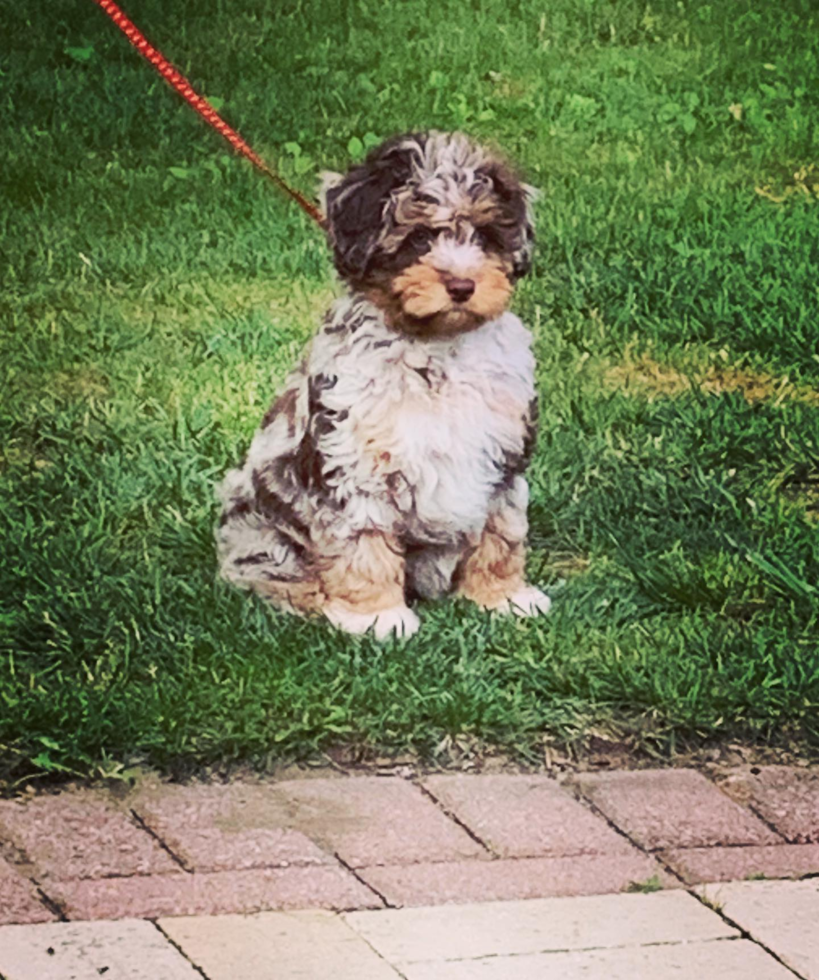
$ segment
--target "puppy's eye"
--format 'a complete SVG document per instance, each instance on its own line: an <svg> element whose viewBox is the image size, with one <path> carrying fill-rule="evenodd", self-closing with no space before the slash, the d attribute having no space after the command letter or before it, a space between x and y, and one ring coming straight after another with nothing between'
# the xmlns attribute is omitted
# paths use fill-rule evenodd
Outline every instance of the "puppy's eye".
<svg viewBox="0 0 819 980"><path fill-rule="evenodd" d="M474 229L474 238L482 247L486 248L499 249L503 247L503 238L498 229L491 225L484 225Z"/></svg>
<svg viewBox="0 0 819 980"><path fill-rule="evenodd" d="M422 247L430 244L438 235L438 230L424 226L416 226L407 237L406 241L415 247Z"/></svg>

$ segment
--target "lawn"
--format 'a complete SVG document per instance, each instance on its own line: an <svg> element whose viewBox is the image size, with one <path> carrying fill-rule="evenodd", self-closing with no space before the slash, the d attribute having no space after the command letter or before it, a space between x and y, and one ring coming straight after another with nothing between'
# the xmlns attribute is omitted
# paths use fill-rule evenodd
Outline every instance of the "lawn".
<svg viewBox="0 0 819 980"><path fill-rule="evenodd" d="M0 58L0 88L6 136L0 148L2 291L0 450L0 777L12 785L36 776L115 774L139 762L179 775L204 766L304 758L338 746L443 757L457 740L493 746L536 763L548 746L607 735L659 755L726 740L819 749L819 11L811 0L716 3L669 0L404 0L128 0L128 13L264 156L310 193L322 168L345 168L377 139L414 127L461 128L504 147L543 194L537 206L539 246L535 270L516 295L515 308L535 331L543 422L532 468L530 577L554 596L554 614L538 621L496 620L458 602L424 603L422 633L405 644L346 638L321 623L285 618L215 579L214 482L242 456L257 423L335 290L326 247L315 227L198 120L135 53L90 0L1 0L7 43Z"/></svg>

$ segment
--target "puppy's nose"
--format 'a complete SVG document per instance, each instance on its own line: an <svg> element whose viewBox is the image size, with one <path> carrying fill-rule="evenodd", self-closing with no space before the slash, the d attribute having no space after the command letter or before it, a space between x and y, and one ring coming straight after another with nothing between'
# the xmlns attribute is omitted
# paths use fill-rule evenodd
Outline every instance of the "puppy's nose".
<svg viewBox="0 0 819 980"><path fill-rule="evenodd" d="M472 279L458 278L451 278L446 283L446 288L448 293L453 300L458 303L466 302L473 294L475 290L475 283Z"/></svg>

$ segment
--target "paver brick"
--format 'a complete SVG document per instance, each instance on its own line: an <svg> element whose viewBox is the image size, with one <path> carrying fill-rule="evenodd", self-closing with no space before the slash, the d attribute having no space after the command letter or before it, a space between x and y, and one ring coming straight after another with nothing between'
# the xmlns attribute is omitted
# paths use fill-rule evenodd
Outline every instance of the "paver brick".
<svg viewBox="0 0 819 980"><path fill-rule="evenodd" d="M0 837L5 836L23 850L38 870L52 878L69 879L157 873L177 870L176 864L152 837L99 794L89 792L37 797L25 802L0 802Z"/></svg>
<svg viewBox="0 0 819 980"><path fill-rule="evenodd" d="M353 777L345 779L318 779L279 783L277 789L293 812L291 825L325 847L334 851L353 868L382 864L406 864L424 861L453 860L472 857L489 858L488 853L454 822L450 820L415 786L403 779L392 777Z"/></svg>
<svg viewBox="0 0 819 980"><path fill-rule="evenodd" d="M272 913L249 916L227 916L199 918L160 919L161 927L204 972L209 980L355 980L399 980L399 974L380 958L362 938L338 917L325 912Z"/></svg>
<svg viewBox="0 0 819 980"><path fill-rule="evenodd" d="M210 915L235 912L246 913L267 910L305 908L349 909L378 907L382 904L375 894L341 867L317 866L191 874L184 873L112 879L63 881L47 885L45 891L62 905L69 919L84 920L135 918L182 915Z"/></svg>
<svg viewBox="0 0 819 980"><path fill-rule="evenodd" d="M300 832L287 827L291 816L276 786L236 783L231 785L163 786L138 796L131 804L140 817L187 866L197 871L239 870L256 868L335 863L333 858Z"/></svg>
<svg viewBox="0 0 819 980"><path fill-rule="evenodd" d="M819 845L812 844L800 845L781 845L679 849L660 852L659 856L690 884L713 882L743 880L753 877L778 878L798 878L806 875L819 873Z"/></svg>
<svg viewBox="0 0 819 980"><path fill-rule="evenodd" d="M44 905L32 884L0 857L0 925L11 923L34 923L51 921L56 918Z"/></svg>
<svg viewBox="0 0 819 980"><path fill-rule="evenodd" d="M669 849L683 847L701 847L722 844L779 844L783 840L749 811L730 799L697 771L677 769L578 775L576 781L585 796L592 800L611 821L647 849Z"/></svg>
<svg viewBox="0 0 819 980"><path fill-rule="evenodd" d="M819 880L810 879L797 882L773 881L743 882L698 886L698 891L723 909L725 915L748 932L750 936L777 955L804 980L819 980Z"/></svg>
<svg viewBox="0 0 819 980"><path fill-rule="evenodd" d="M753 770L749 767L727 773L720 780L719 784L724 791L741 804L750 805L792 843L819 843L819 768L808 769L780 766L768 766Z"/></svg>
<svg viewBox="0 0 819 980"><path fill-rule="evenodd" d="M555 896L592 895L621 892L646 881L660 882L666 887L679 887L676 879L666 875L653 859L636 851L631 855L582 856L569 858L528 858L509 860L448 862L360 869L360 876L377 890L391 905L412 906L541 898Z"/></svg>
<svg viewBox="0 0 819 980"><path fill-rule="evenodd" d="M450 811L502 857L564 856L586 854L631 854L635 849L601 818L590 811L553 780L545 776L523 775L447 776L443 775L424 779L424 786Z"/></svg>
<svg viewBox="0 0 819 980"><path fill-rule="evenodd" d="M635 946L619 949L536 954L511 957L492 957L485 959L399 965L406 980L543 980L663 980L673 977L682 980L697 980L703 976L722 980L794 980L794 975L758 946L747 940L676 944L659 946Z"/></svg>
<svg viewBox="0 0 819 980"><path fill-rule="evenodd" d="M638 894L548 899L413 909L345 913L344 919L390 962L399 963L498 956L655 943L689 942L738 936L738 932L689 894L678 890L647 895Z"/></svg>
<svg viewBox="0 0 819 980"><path fill-rule="evenodd" d="M147 922L123 922L81 923L54 923L45 925L0 927L0 974L7 980L99 980L103 977L113 980L201 980L201 976L155 926Z"/></svg>

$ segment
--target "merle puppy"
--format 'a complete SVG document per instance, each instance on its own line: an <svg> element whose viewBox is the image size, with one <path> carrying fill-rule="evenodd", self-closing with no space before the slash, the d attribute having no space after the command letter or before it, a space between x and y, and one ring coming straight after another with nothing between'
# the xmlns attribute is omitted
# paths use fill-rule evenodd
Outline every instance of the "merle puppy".
<svg viewBox="0 0 819 980"><path fill-rule="evenodd" d="M407 604L408 596L436 597L454 591L486 609L528 615L547 612L549 597L524 581L528 486L523 474L532 443L536 402L530 332L507 308L514 282L528 271L533 244L530 191L501 159L461 135L432 132L392 138L346 175L328 175L323 193L328 230L337 269L349 293L333 304L305 356L262 421L243 466L228 473L220 491L224 509L217 534L222 574L235 584L257 591L281 608L302 614L322 614L345 632L411 635L420 621Z"/></svg>

